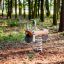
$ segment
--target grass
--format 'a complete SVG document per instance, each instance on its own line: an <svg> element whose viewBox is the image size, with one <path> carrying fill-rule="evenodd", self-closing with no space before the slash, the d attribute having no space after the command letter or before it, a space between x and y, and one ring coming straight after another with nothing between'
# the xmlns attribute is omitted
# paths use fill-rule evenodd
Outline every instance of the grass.
<svg viewBox="0 0 64 64"><path fill-rule="evenodd" d="M16 33L13 31L10 32L12 33L8 35L3 31L7 29L6 28L5 26L1 26L0 29L0 42L13 42L20 41L18 42L23 41L24 41L24 38L25 36L21 29L20 28L21 32ZM4 19L0 20L0 22L1 22L5 24L10 27L11 30L11 27L16 27L14 26L18 27L19 23L18 25L18 19L12 20L13 19L3 20ZM23 25L22 27L24 27Z"/></svg>
<svg viewBox="0 0 64 64"><path fill-rule="evenodd" d="M17 20L12 20L14 21L11 20L7 22L8 26L12 27L17 26L19 25Z"/></svg>
<svg viewBox="0 0 64 64"><path fill-rule="evenodd" d="M6 33L0 33L0 42L6 42L4 43L14 42L18 42L16 41L20 42L25 40L24 39L25 35L22 33L20 33L16 34L12 33L9 35L4 34Z"/></svg>
<svg viewBox="0 0 64 64"><path fill-rule="evenodd" d="M64 36L64 32L62 32L59 34Z"/></svg>
<svg viewBox="0 0 64 64"><path fill-rule="evenodd" d="M10 35L6 35L6 33L2 31L5 31L3 30L7 28L3 27L0 27L0 39L1 43L2 41L6 42L10 42L23 41L25 36L24 33L20 33L23 31L24 28L25 31L26 27L26 26L22 24L21 26L22 28L21 30L20 28L21 32L17 33L18 34L11 32L11 34ZM57 30L59 29L57 27L52 25L52 19L48 18L45 19L45 22L40 22L40 20L41 19L37 18L33 20L37 21L36 22L37 26L39 29L43 28L47 28L51 30L51 29L56 31ZM19 20L17 19L14 20L12 19L5 20L3 19L1 20L0 21L1 22L2 22L6 25L12 27L16 26L17 28L19 24L18 23ZM30 26L32 27L32 23L30 23L31 25ZM22 22L23 22L23 21L22 20ZM11 28L10 27L10 29L11 29ZM63 35L64 35L64 34L63 33Z"/></svg>

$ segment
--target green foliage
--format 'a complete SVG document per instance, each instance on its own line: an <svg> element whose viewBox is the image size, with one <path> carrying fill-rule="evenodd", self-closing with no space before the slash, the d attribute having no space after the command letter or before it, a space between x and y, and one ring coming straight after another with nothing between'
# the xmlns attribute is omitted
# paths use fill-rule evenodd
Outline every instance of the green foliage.
<svg viewBox="0 0 64 64"><path fill-rule="evenodd" d="M64 32L63 35L64 37Z"/></svg>
<svg viewBox="0 0 64 64"><path fill-rule="evenodd" d="M18 26L18 21L16 20L11 20L7 22L9 24L7 25L11 27Z"/></svg>
<svg viewBox="0 0 64 64"><path fill-rule="evenodd" d="M7 13L8 5L8 0L5 0L5 7Z"/></svg>
<svg viewBox="0 0 64 64"><path fill-rule="evenodd" d="M8 11L8 0L5 0L5 7L7 13ZM12 5L13 7L15 4L15 0L13 0Z"/></svg>
<svg viewBox="0 0 64 64"><path fill-rule="evenodd" d="M24 34L22 33L17 33L19 34L12 33L9 35L5 35L4 33L0 33L0 42L6 42L4 43L15 42L19 42L24 40Z"/></svg>
<svg viewBox="0 0 64 64"><path fill-rule="evenodd" d="M33 59L35 54L32 52L30 52L27 54L30 61L31 60Z"/></svg>
<svg viewBox="0 0 64 64"><path fill-rule="evenodd" d="M59 34L64 36L64 32L62 32Z"/></svg>

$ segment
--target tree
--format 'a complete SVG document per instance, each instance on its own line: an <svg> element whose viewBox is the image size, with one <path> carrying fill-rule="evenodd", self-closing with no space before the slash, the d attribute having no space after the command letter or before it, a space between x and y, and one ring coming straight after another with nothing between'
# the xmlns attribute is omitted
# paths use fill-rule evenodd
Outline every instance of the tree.
<svg viewBox="0 0 64 64"><path fill-rule="evenodd" d="M50 14L49 5L49 0L45 0L46 11L46 15L48 18Z"/></svg>
<svg viewBox="0 0 64 64"><path fill-rule="evenodd" d="M2 10L2 17L3 17L4 5L4 0L1 1L3 1Z"/></svg>
<svg viewBox="0 0 64 64"><path fill-rule="evenodd" d="M54 0L54 8L53 19L53 25L57 25L57 0Z"/></svg>
<svg viewBox="0 0 64 64"><path fill-rule="evenodd" d="M3 0L0 0L0 5L2 1Z"/></svg>
<svg viewBox="0 0 64 64"><path fill-rule="evenodd" d="M60 11L60 0L57 0L57 19L58 19Z"/></svg>
<svg viewBox="0 0 64 64"><path fill-rule="evenodd" d="M38 0L38 11L37 9L38 13L38 18L40 14L39 10L40 12L40 0Z"/></svg>
<svg viewBox="0 0 64 64"><path fill-rule="evenodd" d="M64 31L64 0L62 0L62 4L61 9L60 19L59 30L60 32Z"/></svg>
<svg viewBox="0 0 64 64"><path fill-rule="evenodd" d="M8 0L8 9L7 18L10 17L11 19L12 9L12 0Z"/></svg>
<svg viewBox="0 0 64 64"><path fill-rule="evenodd" d="M23 8L24 10L23 9L24 12L23 14L25 19L26 16L25 9L26 4L25 6L26 2L27 1L23 0Z"/></svg>
<svg viewBox="0 0 64 64"><path fill-rule="evenodd" d="M41 0L41 13L40 17L41 21L44 21L44 0Z"/></svg>
<svg viewBox="0 0 64 64"><path fill-rule="evenodd" d="M17 0L15 0L15 18L17 18Z"/></svg>
<svg viewBox="0 0 64 64"><path fill-rule="evenodd" d="M31 0L28 0L28 4L29 10L29 21L32 17L31 10Z"/></svg>
<svg viewBox="0 0 64 64"><path fill-rule="evenodd" d="M19 1L19 16L21 16L22 12L22 5L20 0Z"/></svg>
<svg viewBox="0 0 64 64"><path fill-rule="evenodd" d="M31 4L32 2L31 6L32 4L32 20L34 17L34 0L32 0Z"/></svg>
<svg viewBox="0 0 64 64"><path fill-rule="evenodd" d="M37 16L37 0L35 0L34 9L34 18L38 17Z"/></svg>

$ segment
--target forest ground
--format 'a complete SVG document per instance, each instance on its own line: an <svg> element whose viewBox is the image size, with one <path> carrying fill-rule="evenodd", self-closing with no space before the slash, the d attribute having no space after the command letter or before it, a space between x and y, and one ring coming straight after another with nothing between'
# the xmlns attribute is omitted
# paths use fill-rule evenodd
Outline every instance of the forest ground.
<svg viewBox="0 0 64 64"><path fill-rule="evenodd" d="M35 52L33 51L31 46L34 44L29 44L23 43L19 42L21 43L13 43L15 44L12 43L4 44L5 48L0 50L0 64L64 64L64 36L60 34L56 33L57 34L50 34L49 37L48 41L45 43L43 43L42 48L43 46L43 51L41 52ZM25 51L28 50L30 51Z"/></svg>
<svg viewBox="0 0 64 64"><path fill-rule="evenodd" d="M58 27L59 26L53 27L49 24L52 24L52 22L48 22L48 21L42 25L47 25L45 27L49 25L50 25L50 28L48 27L51 31L48 38L47 42L43 43L42 41L43 45L42 43L43 51L41 52L37 52L33 51L33 47L31 47L35 44L29 44L31 43L26 44L25 42L14 42L16 43L12 42L8 42L10 43L5 42L3 43L0 42L0 64L64 64L64 32L63 34L57 33L59 32L54 33ZM8 27L7 30L9 31L10 30L10 32L12 28L10 28ZM40 29L41 29L41 24L42 24L41 22L40 26L39 25ZM10 33L8 32L6 30L6 33ZM14 30L15 28L16 27L13 28ZM52 30L55 29L55 31ZM49 20L48 18L47 20ZM10 29L8 30L8 29L8 28Z"/></svg>

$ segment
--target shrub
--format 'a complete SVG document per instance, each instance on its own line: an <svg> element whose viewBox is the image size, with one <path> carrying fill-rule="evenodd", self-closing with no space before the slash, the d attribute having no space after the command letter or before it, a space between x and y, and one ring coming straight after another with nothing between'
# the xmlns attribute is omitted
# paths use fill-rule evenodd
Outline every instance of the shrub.
<svg viewBox="0 0 64 64"><path fill-rule="evenodd" d="M11 21L13 20L11 20L7 22L9 24L7 25L11 27L18 26L18 21L16 20Z"/></svg>
<svg viewBox="0 0 64 64"><path fill-rule="evenodd" d="M19 40L19 42L24 40L24 34L22 33L17 33L19 34L15 34L5 35L6 34L2 35L0 33L0 42L4 42L3 41L7 43L12 42L18 42Z"/></svg>

